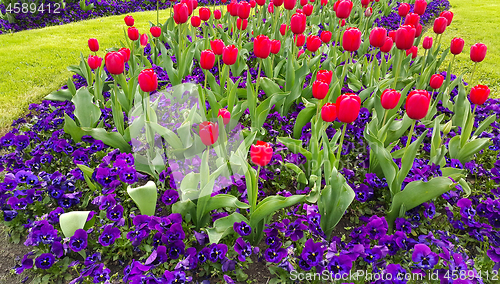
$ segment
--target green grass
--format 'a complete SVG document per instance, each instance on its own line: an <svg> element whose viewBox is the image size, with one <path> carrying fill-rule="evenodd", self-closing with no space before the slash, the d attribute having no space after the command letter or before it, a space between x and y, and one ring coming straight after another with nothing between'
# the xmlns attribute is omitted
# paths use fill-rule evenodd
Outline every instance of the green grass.
<svg viewBox="0 0 500 284"><path fill-rule="evenodd" d="M491 97L500 97L500 69L498 65L500 62L500 16L500 1L496 0L450 0L451 6L451 10L454 14L453 22L447 29L443 35L441 42L442 47L448 48L453 37L460 37L464 39L465 43L463 53L456 57L452 73L457 74L468 72L464 77L465 81L470 81L473 64L469 57L470 47L474 44L480 42L486 44L488 48L485 60L477 65L474 77L473 84L481 83L487 85L491 90ZM445 71L452 57L450 53L442 66L442 71ZM425 36L435 36L431 28L427 32Z"/></svg>

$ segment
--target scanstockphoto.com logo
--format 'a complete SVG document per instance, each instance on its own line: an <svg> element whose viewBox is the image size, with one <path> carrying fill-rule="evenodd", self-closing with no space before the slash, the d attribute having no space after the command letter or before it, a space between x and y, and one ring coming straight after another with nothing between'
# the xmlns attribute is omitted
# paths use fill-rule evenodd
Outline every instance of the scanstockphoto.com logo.
<svg viewBox="0 0 500 284"><path fill-rule="evenodd" d="M346 274L335 273L325 270L320 273L301 272L294 270L290 272L290 280L299 282L304 281L317 281L337 283L345 281L363 281L363 283L368 283L374 281L417 281L413 283L422 283L418 281L430 280L440 280L439 275L437 271L426 274L412 273L388 273L384 272L374 273L362 270L358 270L352 273Z"/></svg>

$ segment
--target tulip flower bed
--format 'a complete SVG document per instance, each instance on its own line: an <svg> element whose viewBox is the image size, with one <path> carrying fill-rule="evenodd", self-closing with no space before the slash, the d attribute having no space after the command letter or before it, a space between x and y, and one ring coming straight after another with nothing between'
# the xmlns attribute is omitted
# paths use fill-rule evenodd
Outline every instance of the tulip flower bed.
<svg viewBox="0 0 500 284"><path fill-rule="evenodd" d="M14 129L0 139L2 151L0 166L6 176L0 186L0 209L12 240L32 249L14 269L17 274L29 269L36 272L32 283L307 283L322 283L336 279L338 283L497 283L500 258L500 224L499 99L489 99L489 87L475 84L474 74L468 74L468 85L462 76L453 75L453 59L446 72L436 73L446 56L461 56L465 41L440 42L440 36L452 22L453 14L433 7L448 7L418 0L413 5L384 1L258 1L228 3L227 14L204 6L195 17L193 1L174 4L173 17L141 34L128 15L124 20L128 27L122 47L111 47L103 52L97 39L89 38L90 55L68 69L76 73L66 87L50 94L41 104L30 105L30 114L13 122ZM473 64L481 64L486 55L486 45L469 43ZM433 21L434 37L421 38L422 20L432 18L426 13L439 14ZM399 12L401 25L386 20ZM419 47L425 49L425 56L416 55Z"/></svg>

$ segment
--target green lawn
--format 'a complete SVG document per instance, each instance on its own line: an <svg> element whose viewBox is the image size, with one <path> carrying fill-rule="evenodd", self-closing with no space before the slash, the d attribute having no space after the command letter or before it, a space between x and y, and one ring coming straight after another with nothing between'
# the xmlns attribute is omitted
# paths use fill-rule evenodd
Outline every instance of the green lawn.
<svg viewBox="0 0 500 284"><path fill-rule="evenodd" d="M480 42L486 44L488 48L485 60L478 64L474 77L474 82L488 85L492 91L491 96L496 97L500 97L500 69L498 64L500 64L500 16L500 1L496 0L450 0L451 6L451 10L454 14L453 22L447 29L443 35L441 42L442 46L448 48L453 37L462 37L465 42L463 53L456 57L453 70L453 74L461 74L462 72L469 71L464 77L465 80L470 80L473 63L469 58L470 47L474 44ZM445 71L451 59L451 55L449 55L442 67L442 71ZM431 27L425 35L435 37Z"/></svg>

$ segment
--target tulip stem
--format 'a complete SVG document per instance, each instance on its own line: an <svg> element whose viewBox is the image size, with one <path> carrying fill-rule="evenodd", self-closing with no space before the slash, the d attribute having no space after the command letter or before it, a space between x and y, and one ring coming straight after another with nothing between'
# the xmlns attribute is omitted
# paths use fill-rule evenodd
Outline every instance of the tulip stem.
<svg viewBox="0 0 500 284"><path fill-rule="evenodd" d="M256 182L256 183L254 186L253 194L253 198L250 210L251 211L250 214L252 214L256 208L257 201L258 195L258 187L260 176L259 178L261 166L259 165L257 169Z"/></svg>
<svg viewBox="0 0 500 284"><path fill-rule="evenodd" d="M426 61L427 57L427 48L424 52L423 60L421 68L420 74L423 75L425 65L427 60Z"/></svg>
<svg viewBox="0 0 500 284"><path fill-rule="evenodd" d="M157 25L161 24L159 22L159 4L160 0L157 0L156 3L157 17Z"/></svg>
<svg viewBox="0 0 500 284"><path fill-rule="evenodd" d="M474 75L477 65L477 61L474 65L471 75L470 82L469 81L469 86L471 86L471 88L474 84L473 83Z"/></svg>
<svg viewBox="0 0 500 284"><path fill-rule="evenodd" d="M259 82L260 76L262 63L260 62L263 60L259 59L258 62L258 69L256 81L256 87L255 92L256 90L256 96L258 97L259 92L258 94Z"/></svg>
<svg viewBox="0 0 500 284"><path fill-rule="evenodd" d="M204 86L205 90L207 87L207 78L208 78L207 74L208 70L204 70L205 72L204 76L205 75Z"/></svg>
<svg viewBox="0 0 500 284"><path fill-rule="evenodd" d="M340 156L342 151L344 138L345 137L346 127L347 124L345 122L342 129L342 132L340 141L339 146L337 152L336 162L337 168L338 169L340 165Z"/></svg>
<svg viewBox="0 0 500 284"><path fill-rule="evenodd" d="M401 66L401 63L403 59L401 58L399 58L403 56L404 50L402 54L400 51L401 54L402 55L398 57L398 60L395 71L396 71L394 75L394 84L393 89L396 89L397 87L397 82ZM398 49L396 52L400 52L399 51Z"/></svg>
<svg viewBox="0 0 500 284"><path fill-rule="evenodd" d="M387 119L388 114L388 110L386 108L383 121L382 126L382 128L385 124Z"/></svg>
<svg viewBox="0 0 500 284"><path fill-rule="evenodd" d="M411 126L409 136L408 134L408 139L406 145L405 149L406 148L408 148L411 142L411 141L413 134L416 122L416 120L413 120L413 122Z"/></svg>
<svg viewBox="0 0 500 284"><path fill-rule="evenodd" d="M223 86L221 87L224 88L224 86L220 84L223 84L223 82L221 82L221 75L220 62L221 58L219 58L218 59L218 65L219 81L219 85ZM221 55L219 56L221 57Z"/></svg>
<svg viewBox="0 0 500 284"><path fill-rule="evenodd" d="M472 119L474 119L475 112L477 107L477 104L475 105L474 106L472 114Z"/></svg>

